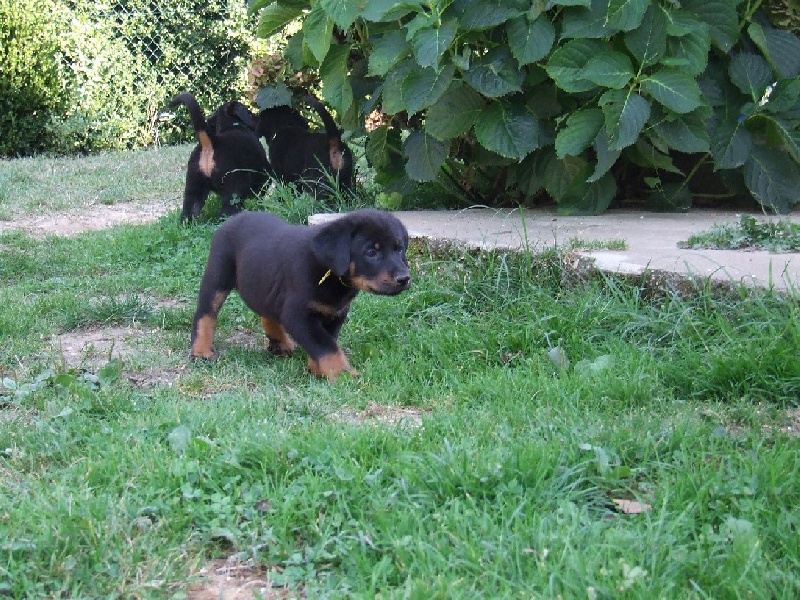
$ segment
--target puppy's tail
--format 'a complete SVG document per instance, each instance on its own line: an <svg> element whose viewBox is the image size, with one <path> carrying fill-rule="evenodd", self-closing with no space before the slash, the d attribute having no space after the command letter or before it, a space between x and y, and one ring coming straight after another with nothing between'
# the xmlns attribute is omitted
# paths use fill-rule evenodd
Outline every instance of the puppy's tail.
<svg viewBox="0 0 800 600"><path fill-rule="evenodd" d="M211 132L204 114L194 95L190 92L185 92L178 95L170 102L170 106L176 106L182 104L186 107L189 112L196 135L202 147L209 149L213 146L210 138Z"/></svg>
<svg viewBox="0 0 800 600"><path fill-rule="evenodd" d="M345 165L345 159L343 155L345 150L341 137L342 132L338 127L330 114L321 102L313 96L309 95L304 97L304 101L316 111L322 120L325 128L329 144L329 159L331 167L337 171L341 170Z"/></svg>

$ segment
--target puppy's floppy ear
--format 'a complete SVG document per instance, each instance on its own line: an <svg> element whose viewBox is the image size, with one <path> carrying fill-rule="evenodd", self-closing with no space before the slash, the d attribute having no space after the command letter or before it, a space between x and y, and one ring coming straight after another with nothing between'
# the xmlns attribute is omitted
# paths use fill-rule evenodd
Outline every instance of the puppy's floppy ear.
<svg viewBox="0 0 800 600"><path fill-rule="evenodd" d="M351 246L354 229L351 219L344 217L322 226L312 239L311 248L316 259L325 266L331 269L332 273L338 277L345 275L349 267L351 255Z"/></svg>
<svg viewBox="0 0 800 600"><path fill-rule="evenodd" d="M255 130L257 125L255 117L247 107L238 101L235 101L230 104L228 111L229 116L239 120L244 125L251 129Z"/></svg>

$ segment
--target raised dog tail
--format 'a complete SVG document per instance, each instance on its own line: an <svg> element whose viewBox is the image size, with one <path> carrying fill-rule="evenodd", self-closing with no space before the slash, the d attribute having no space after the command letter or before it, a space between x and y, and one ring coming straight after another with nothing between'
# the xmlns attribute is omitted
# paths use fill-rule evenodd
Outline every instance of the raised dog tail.
<svg viewBox="0 0 800 600"><path fill-rule="evenodd" d="M176 106L182 104L186 107L189 112L197 138L203 148L211 148L212 146L209 127L203 111L192 92L185 92L178 95L170 102L170 106Z"/></svg>
<svg viewBox="0 0 800 600"><path fill-rule="evenodd" d="M341 137L342 132L336 124L331 115L320 101L313 96L308 95L304 97L304 101L316 111L322 120L325 128L329 144L329 160L332 167L338 171L342 169L345 163L343 155L345 149Z"/></svg>

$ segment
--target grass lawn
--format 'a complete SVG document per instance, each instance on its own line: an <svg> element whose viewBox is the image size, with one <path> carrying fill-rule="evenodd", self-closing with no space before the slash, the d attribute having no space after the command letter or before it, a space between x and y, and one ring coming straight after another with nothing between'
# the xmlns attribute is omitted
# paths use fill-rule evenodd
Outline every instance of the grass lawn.
<svg viewBox="0 0 800 600"><path fill-rule="evenodd" d="M559 250L533 255L414 246L410 254L414 286L399 297L358 296L340 338L361 378L342 377L334 386L307 375L303 353L280 359L266 353L258 319L233 295L222 310L217 337L221 358L214 364L189 364L187 338L213 224L179 227L180 169L154 193L176 199L175 210L155 223L115 227L66 237L40 237L13 230L0 235L0 563L0 596L18 598L232 598L209 587L215 569L246 570L250 577L244 598L800 598L800 438L800 329L797 297L757 290L700 289L690 294L651 288L642 281L571 272ZM0 211L12 218L21 202L27 213L65 203L58 188L31 177L0 197ZM140 198L149 194L132 175L113 184ZM119 162L161 164L151 153L127 153ZM70 181L79 182L88 160L68 159ZM21 177L16 161L0 162L0 178ZM79 193L76 207L94 202Z"/></svg>

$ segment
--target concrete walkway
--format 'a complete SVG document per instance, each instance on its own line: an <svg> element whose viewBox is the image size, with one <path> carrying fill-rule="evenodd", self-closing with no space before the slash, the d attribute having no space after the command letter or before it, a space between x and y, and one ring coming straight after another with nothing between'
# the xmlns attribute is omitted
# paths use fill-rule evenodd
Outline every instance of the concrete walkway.
<svg viewBox="0 0 800 600"><path fill-rule="evenodd" d="M646 270L671 272L677 274L752 285L769 286L784 290L800 288L800 253L773 254L765 251L735 250L691 250L678 247L693 234L707 232L715 225L738 223L739 214L728 211L693 210L687 213L649 213L638 211L609 211L601 216L583 217L559 217L553 210L502 210L486 208L474 208L458 211L402 211L394 213L407 227L412 237L453 240L478 247L540 250L555 246L565 246L576 240L591 242L623 241L626 249L581 251L579 255L592 259L597 267L604 271L639 275ZM314 215L311 224L325 221L330 215ZM800 224L800 214L779 217ZM753 214L759 221L777 218Z"/></svg>

